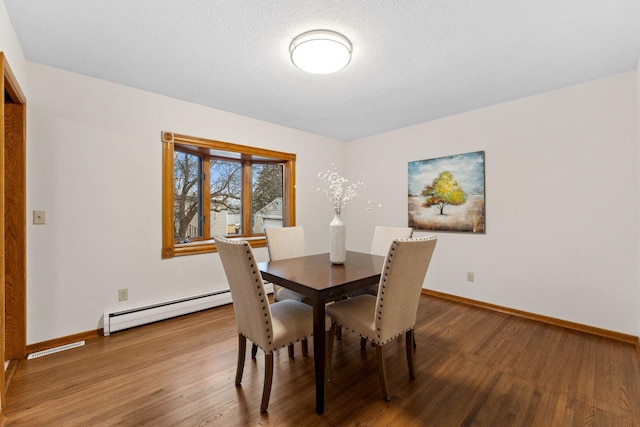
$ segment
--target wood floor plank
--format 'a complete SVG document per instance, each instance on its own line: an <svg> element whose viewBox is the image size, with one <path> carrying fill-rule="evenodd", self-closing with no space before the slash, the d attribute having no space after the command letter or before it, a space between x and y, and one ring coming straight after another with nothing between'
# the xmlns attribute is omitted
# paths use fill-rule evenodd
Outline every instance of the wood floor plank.
<svg viewBox="0 0 640 427"><path fill-rule="evenodd" d="M384 402L376 370L375 348L360 348L360 338L344 330L343 339L334 341L333 380L326 384L325 414L316 415L313 357L303 357L298 345L293 360L288 357L286 348L274 355L274 379L268 414L259 413L265 358L261 351L253 361L248 353L241 387L234 386L237 354L237 333L232 306L226 306L89 340L84 346L19 363L7 396L5 426L280 426L376 426L380 425L429 426L640 426L640 364L635 346L429 296L422 296L415 333L417 345L415 354L416 380L409 380L403 336L385 347L391 402Z"/></svg>

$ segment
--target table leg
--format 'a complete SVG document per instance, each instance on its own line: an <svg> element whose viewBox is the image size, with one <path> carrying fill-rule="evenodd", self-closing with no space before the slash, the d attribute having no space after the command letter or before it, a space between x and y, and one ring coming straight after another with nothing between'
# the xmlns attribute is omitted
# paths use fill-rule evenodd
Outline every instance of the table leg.
<svg viewBox="0 0 640 427"><path fill-rule="evenodd" d="M318 297L313 299L312 304L313 304L314 350L315 379L316 383L316 412L321 415L324 411L324 393L325 371L325 303L324 298Z"/></svg>

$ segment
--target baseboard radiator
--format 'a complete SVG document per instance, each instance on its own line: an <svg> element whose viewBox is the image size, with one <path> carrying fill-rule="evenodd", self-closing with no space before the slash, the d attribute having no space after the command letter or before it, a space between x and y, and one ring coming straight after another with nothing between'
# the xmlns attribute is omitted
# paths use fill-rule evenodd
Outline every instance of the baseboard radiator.
<svg viewBox="0 0 640 427"><path fill-rule="evenodd" d="M107 336L114 332L191 313L231 303L231 292L227 289L221 291L197 295L121 311L104 313L103 324L104 322L104 335Z"/></svg>
<svg viewBox="0 0 640 427"><path fill-rule="evenodd" d="M114 332L163 320L212 308L227 304L232 303L231 294L229 288L214 292L202 294L135 308L114 312L105 312L103 317L104 331L104 336L107 336ZM265 283L265 292L272 293L273 287L270 283Z"/></svg>

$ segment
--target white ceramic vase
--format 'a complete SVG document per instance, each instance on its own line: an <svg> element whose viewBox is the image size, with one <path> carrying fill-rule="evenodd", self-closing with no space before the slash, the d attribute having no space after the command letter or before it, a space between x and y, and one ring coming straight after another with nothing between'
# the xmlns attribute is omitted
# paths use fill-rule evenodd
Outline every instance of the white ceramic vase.
<svg viewBox="0 0 640 427"><path fill-rule="evenodd" d="M339 214L335 213L333 219L330 224L330 261L334 264L343 264L346 260L346 227Z"/></svg>

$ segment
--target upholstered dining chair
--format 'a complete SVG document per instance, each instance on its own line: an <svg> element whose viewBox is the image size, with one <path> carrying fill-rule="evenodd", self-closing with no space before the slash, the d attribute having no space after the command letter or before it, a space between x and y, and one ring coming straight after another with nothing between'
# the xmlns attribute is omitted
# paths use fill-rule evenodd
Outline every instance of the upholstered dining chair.
<svg viewBox="0 0 640 427"><path fill-rule="evenodd" d="M370 340L375 345L379 378L385 400L389 401L391 396L389 392L384 356L384 345L404 333L406 337L406 354L410 378L414 379L413 340L417 312L422 287L437 241L435 235L412 239L396 239L391 243L384 263L377 296L364 294L339 301L327 306L326 312L332 317L332 331L338 326L356 333L365 339Z"/></svg>
<svg viewBox="0 0 640 427"><path fill-rule="evenodd" d="M381 226L376 226L373 236L370 251L371 254L383 256L386 255L393 240L397 238L411 238L413 234L413 228L409 227ZM376 284L359 291L355 294L349 296L353 296L361 294L368 294L376 296L378 292L378 285ZM366 339L361 338L361 347L366 346Z"/></svg>
<svg viewBox="0 0 640 427"><path fill-rule="evenodd" d="M272 228L265 228L266 241L270 260L273 261L290 258L301 257L306 255L306 243L303 226L290 226L292 227ZM274 301L281 301L287 299L291 299L310 304L310 299L301 294L291 290L274 284ZM306 339L302 341L302 351L303 355L308 355L308 342ZM294 345L289 345L288 352L290 357L294 357ZM252 357L255 358L257 348L254 344L252 348Z"/></svg>
<svg viewBox="0 0 640 427"><path fill-rule="evenodd" d="M244 369L247 338L264 351L265 355L264 382L260 411L265 412L268 406L273 378L273 351L313 335L313 312L312 307L299 301L289 299L269 304L261 274L249 243L241 240L231 240L216 235L215 242L230 287L239 339L239 348L235 384L240 387ZM327 347L326 363L330 367L333 336L326 335ZM331 319L327 316L326 329L331 330Z"/></svg>
<svg viewBox="0 0 640 427"><path fill-rule="evenodd" d="M266 228L265 232L269 257L271 261L306 256L306 244L303 226L292 226L292 227L272 228ZM309 299L303 295L274 284L274 300L278 301L286 299L292 299L308 303Z"/></svg>
<svg viewBox="0 0 640 427"><path fill-rule="evenodd" d="M370 253L376 255L384 256L386 255L393 240L399 238L411 238L413 234L413 228L409 227L376 226L371 243ZM373 285L355 292L347 294L350 296L354 296L364 294L377 295L378 291L378 284Z"/></svg>
<svg viewBox="0 0 640 427"><path fill-rule="evenodd" d="M372 239L370 253L377 255L384 256L386 255L393 240L399 238L411 238L413 234L413 228L409 227L376 226Z"/></svg>

